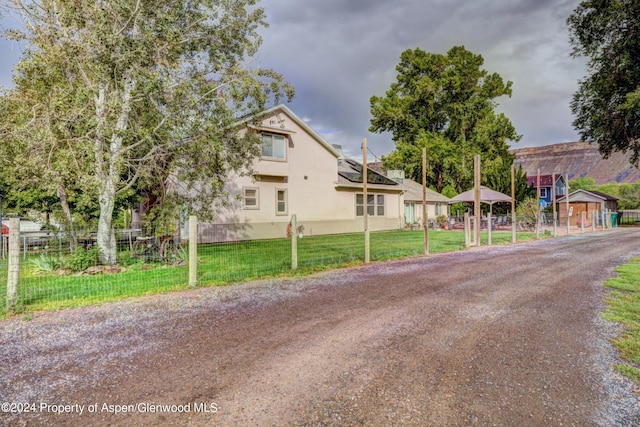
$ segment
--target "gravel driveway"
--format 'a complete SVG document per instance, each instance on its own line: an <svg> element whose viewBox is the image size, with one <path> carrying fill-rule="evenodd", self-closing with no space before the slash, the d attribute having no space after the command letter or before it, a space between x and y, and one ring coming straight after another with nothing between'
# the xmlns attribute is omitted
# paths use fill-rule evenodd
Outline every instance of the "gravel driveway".
<svg viewBox="0 0 640 427"><path fill-rule="evenodd" d="M300 279L277 279L142 298L94 307L34 315L29 321L16 318L0 321L0 404L16 413L0 412L1 425L152 425L279 426L283 425L582 426L640 426L640 396L636 387L613 371L616 353L608 340L618 332L615 326L601 319L604 280L614 274L611 269L640 254L640 229L619 229L593 234L436 255L338 270Z"/></svg>

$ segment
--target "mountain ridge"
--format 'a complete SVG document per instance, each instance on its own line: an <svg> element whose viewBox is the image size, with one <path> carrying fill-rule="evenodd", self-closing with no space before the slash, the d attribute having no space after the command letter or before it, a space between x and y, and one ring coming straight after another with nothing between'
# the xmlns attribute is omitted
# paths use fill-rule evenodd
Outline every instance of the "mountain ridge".
<svg viewBox="0 0 640 427"><path fill-rule="evenodd" d="M541 175L562 174L568 174L569 179L584 178L594 178L596 186L611 182L628 183L640 180L640 169L629 163L630 153L615 152L608 159L604 159L598 150L597 144L582 142L566 142L539 147L517 148L511 149L510 152L515 155L514 163L517 167L522 166L523 171L529 176L535 176L539 167Z"/></svg>

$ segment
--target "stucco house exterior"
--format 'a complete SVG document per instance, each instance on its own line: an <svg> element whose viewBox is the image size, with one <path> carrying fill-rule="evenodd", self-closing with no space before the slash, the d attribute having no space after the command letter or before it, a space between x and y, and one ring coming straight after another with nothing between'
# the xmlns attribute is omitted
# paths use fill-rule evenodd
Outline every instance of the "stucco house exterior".
<svg viewBox="0 0 640 427"><path fill-rule="evenodd" d="M422 205L423 193L422 185L410 179L403 179L400 184L404 192L404 223L407 227L413 224L423 224L423 209ZM443 215L449 218L449 198L429 188L426 188L426 198L427 216L430 223L437 217Z"/></svg>
<svg viewBox="0 0 640 427"><path fill-rule="evenodd" d="M261 113L257 126L252 122L241 123L242 131L255 132L261 137L262 156L255 160L251 176L230 176L226 188L232 201L231 205L221 213L214 223L199 223L199 239L202 243L286 237L291 217L294 213L303 236L364 231L364 210L366 205L369 213L369 230L374 231L399 229L403 223L403 209L402 190L399 184L374 171L368 173L368 195L366 204L363 197L362 167L358 162L344 157L340 149L329 144L286 106L279 105ZM181 235L186 235L187 223L181 226Z"/></svg>

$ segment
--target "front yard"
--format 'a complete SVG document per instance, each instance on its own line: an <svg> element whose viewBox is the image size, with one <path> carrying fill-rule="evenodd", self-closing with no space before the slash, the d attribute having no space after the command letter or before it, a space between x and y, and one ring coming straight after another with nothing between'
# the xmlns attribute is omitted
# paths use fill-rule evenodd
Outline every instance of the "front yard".
<svg viewBox="0 0 640 427"><path fill-rule="evenodd" d="M298 240L298 271L291 271L291 240L281 239L202 245L198 249L198 286L220 285L269 277L308 274L313 272L359 264L364 261L364 239L361 233L340 235L305 237ZM70 274L63 271L43 271L36 266L37 255L28 255L21 261L18 312L49 310L86 305L184 289L188 289L188 268L184 266L174 266L131 260L125 252L123 259L129 259L130 264L121 272L113 274L88 274L84 272ZM371 260L375 262L423 254L423 231L393 231L371 233ZM430 231L429 236L430 253L448 252L464 249L464 236L462 232L448 231ZM0 285L0 315L5 313L6 275L6 260L1 265L2 275ZM493 244L511 243L511 233L495 233L491 236ZM518 242L536 238L534 233L518 233ZM486 245L487 237L483 232L481 242Z"/></svg>

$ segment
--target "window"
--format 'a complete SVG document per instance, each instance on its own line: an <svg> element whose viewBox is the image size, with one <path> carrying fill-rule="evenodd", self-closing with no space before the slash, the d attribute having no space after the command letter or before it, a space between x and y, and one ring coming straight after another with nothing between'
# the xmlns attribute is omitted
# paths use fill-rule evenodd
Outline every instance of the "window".
<svg viewBox="0 0 640 427"><path fill-rule="evenodd" d="M548 189L546 188L540 188L540 197L544 199L546 199L548 196L547 191L548 193Z"/></svg>
<svg viewBox="0 0 640 427"><path fill-rule="evenodd" d="M258 188L243 188L243 209L259 209L259 192Z"/></svg>
<svg viewBox="0 0 640 427"><path fill-rule="evenodd" d="M386 212L385 207L385 195L381 194L367 194L367 211L368 215L373 216L385 216ZM364 194L356 194L356 216L364 216Z"/></svg>
<svg viewBox="0 0 640 427"><path fill-rule="evenodd" d="M377 211L377 215L380 216L384 216L385 214L385 196L383 195L377 195L376 197Z"/></svg>
<svg viewBox="0 0 640 427"><path fill-rule="evenodd" d="M262 134L262 140L261 149L263 158L268 158L286 160L286 144L287 138L282 135L266 134Z"/></svg>
<svg viewBox="0 0 640 427"><path fill-rule="evenodd" d="M277 190L276 191L276 215L286 215L287 213L287 190L281 189Z"/></svg>

